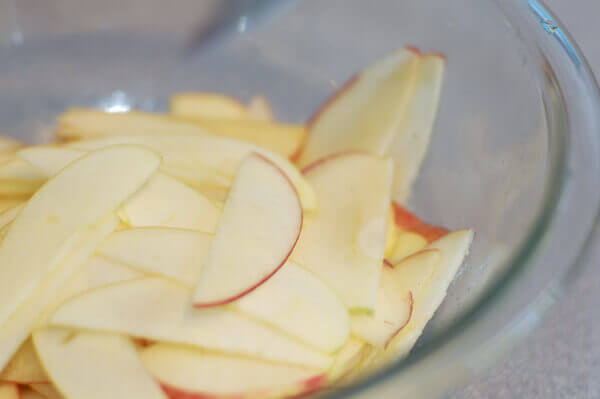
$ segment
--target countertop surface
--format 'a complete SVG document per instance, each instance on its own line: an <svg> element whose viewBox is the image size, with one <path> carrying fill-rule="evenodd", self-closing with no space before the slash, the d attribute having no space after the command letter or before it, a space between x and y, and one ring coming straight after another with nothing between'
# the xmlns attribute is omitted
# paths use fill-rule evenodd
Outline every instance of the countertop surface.
<svg viewBox="0 0 600 399"><path fill-rule="evenodd" d="M600 399L600 228L597 228L583 265L581 273L571 285L565 295L548 313L542 322L527 339L517 344L510 352L476 380L448 395L448 399L512 398L539 399L567 398L572 399ZM596 0L545 0L546 4L557 14L578 43L597 76L600 77L600 26L597 19L600 14L600 2Z"/></svg>

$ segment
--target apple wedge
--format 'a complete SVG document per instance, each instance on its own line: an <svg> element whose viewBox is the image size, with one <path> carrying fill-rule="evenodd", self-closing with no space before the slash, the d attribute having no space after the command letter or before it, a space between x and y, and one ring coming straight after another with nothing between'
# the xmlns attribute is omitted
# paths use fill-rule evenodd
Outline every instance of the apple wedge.
<svg viewBox="0 0 600 399"><path fill-rule="evenodd" d="M289 178L298 192L303 208L307 211L313 211L317 209L317 199L313 189L296 168L287 160L272 152L257 146L237 140L220 137L208 136L132 136L127 137L113 137L102 139L81 141L72 143L69 147L88 150L92 150L118 144L131 144L145 146L159 153L163 159L163 171L175 177L180 178L192 187L200 189L207 187L211 189L218 187L228 189L242 161L250 154L257 153L267 158L277 165Z"/></svg>
<svg viewBox="0 0 600 399"><path fill-rule="evenodd" d="M48 382L48 378L40 363L36 352L31 340L27 339L21 346L10 361L5 367L0 375L0 382L9 382L22 384L41 383Z"/></svg>
<svg viewBox="0 0 600 399"><path fill-rule="evenodd" d="M221 216L204 265L194 292L193 303L196 308L222 305L233 301L247 294L265 282L285 264L297 241L302 227L303 212L297 192L284 172L276 165L262 156L256 154L248 157L241 165L231 188Z"/></svg>
<svg viewBox="0 0 600 399"><path fill-rule="evenodd" d="M219 209L207 198L178 180L163 173L157 173L135 194L122 205L119 214L123 222L133 227L165 227L178 228L210 232L214 232L220 215Z"/></svg>
<svg viewBox="0 0 600 399"><path fill-rule="evenodd" d="M21 398L18 384L14 383L6 382L0 382L0 399L19 399Z"/></svg>
<svg viewBox="0 0 600 399"><path fill-rule="evenodd" d="M421 334L426 325L442 302L449 286L468 253L474 235L471 229L453 231L428 245L427 249L434 249L441 252L441 260L430 277L421 290L414 293L414 299L415 305L413 314L406 328L393 338L388 345L386 351L380 352L374 361L375 366L384 366L408 354Z"/></svg>
<svg viewBox="0 0 600 399"><path fill-rule="evenodd" d="M35 331L33 335L33 340L43 366L57 389L67 398L95 398L99 399L112 398L134 398L147 399L154 398L167 399L165 395L159 386L145 369L132 342L126 337L104 333L97 333L87 332L75 333L69 330L52 328Z"/></svg>
<svg viewBox="0 0 600 399"><path fill-rule="evenodd" d="M263 321L312 346L329 353L333 353L342 347L347 341L350 335L350 322L347 309L330 288L316 276L293 262L289 260L271 279L247 295L240 298L232 304L234 308L256 319Z"/></svg>
<svg viewBox="0 0 600 399"><path fill-rule="evenodd" d="M390 202L390 194L393 162L363 153L346 153L320 161L304 171L305 175L317 194L320 202L318 214L306 218L299 241L293 254L292 259L321 277L338 295L351 311L361 310L370 312L374 310L385 246L386 224Z"/></svg>
<svg viewBox="0 0 600 399"><path fill-rule="evenodd" d="M331 357L253 320L235 311L226 308L210 309L195 309L190 306L192 291L179 284L160 278L143 278L135 280L119 283L89 291L61 305L50 319L50 324L78 329L95 330L126 334L134 337L193 346L227 353L243 355L326 370L332 362Z"/></svg>
<svg viewBox="0 0 600 399"><path fill-rule="evenodd" d="M192 288L198 281L202 266L205 262L213 235L206 233L180 229L160 228L134 228L113 233L96 251L104 257L120 262L146 273L159 275L179 281Z"/></svg>
<svg viewBox="0 0 600 399"><path fill-rule="evenodd" d="M169 114L186 119L197 118L211 118L234 119L250 119L251 117L248 109L239 101L233 98L221 94L205 92L185 92L178 93L170 97L169 104Z"/></svg>
<svg viewBox="0 0 600 399"><path fill-rule="evenodd" d="M97 247L118 225L118 218L111 213L93 225L88 226L76 233L70 240L70 251L62 256L60 261L55 269L46 275L32 293L7 320L0 324L0 370L4 367L17 350L28 337L46 308L54 301L68 280L88 259Z"/></svg>
<svg viewBox="0 0 600 399"><path fill-rule="evenodd" d="M383 266L380 286L377 299L377 304L373 315L355 315L351 317L352 334L381 349L385 349L391 339L401 331L408 323L412 316L415 297L432 275L441 258L439 250L424 250L407 258L391 268Z"/></svg>
<svg viewBox="0 0 600 399"><path fill-rule="evenodd" d="M47 182L26 204L12 223L0 247L0 327L25 299L26 300L48 273L52 271L72 246L71 237L83 228L97 222L119 206L125 200L138 190L154 173L160 164L160 157L151 151L136 146L123 145L92 152L63 170ZM26 242L36 242L36 248L32 251Z"/></svg>
<svg viewBox="0 0 600 399"><path fill-rule="evenodd" d="M142 361L150 373L158 380L169 397L173 399L232 398L254 397L267 398L289 397L313 392L325 386L327 379L322 371L266 362L260 360L206 352L201 350L165 344L157 344L144 349L141 354Z"/></svg>
<svg viewBox="0 0 600 399"><path fill-rule="evenodd" d="M395 169L392 196L393 200L399 203L405 203L410 194L413 183L416 178L428 149L436 118L442 89L445 66L445 58L437 53L421 56L418 81L409 105L406 122L402 131L396 134L386 154L392 157L395 162Z"/></svg>
<svg viewBox="0 0 600 399"><path fill-rule="evenodd" d="M410 102L414 92L417 79L420 60L419 53L408 47L390 54L371 65L348 83L320 108L309 123L310 132L298 160L299 167L305 167L318 160L333 154L356 150L363 151L382 156L386 153L395 136L403 128Z"/></svg>
<svg viewBox="0 0 600 399"><path fill-rule="evenodd" d="M431 242L437 240L447 234L448 230L444 228L429 224L420 219L401 205L393 201L393 206L396 224L401 231L413 232L425 238L427 242Z"/></svg>
<svg viewBox="0 0 600 399"><path fill-rule="evenodd" d="M398 234L396 243L389 256L387 259L392 265L401 261L405 258L418 252L426 247L428 243L424 237L416 233L405 231Z"/></svg>
<svg viewBox="0 0 600 399"><path fill-rule="evenodd" d="M45 179L55 175L71 163L86 155L90 151L81 150L70 148L54 146L32 146L21 150L16 154L20 159L25 161L33 167L37 168L37 173Z"/></svg>

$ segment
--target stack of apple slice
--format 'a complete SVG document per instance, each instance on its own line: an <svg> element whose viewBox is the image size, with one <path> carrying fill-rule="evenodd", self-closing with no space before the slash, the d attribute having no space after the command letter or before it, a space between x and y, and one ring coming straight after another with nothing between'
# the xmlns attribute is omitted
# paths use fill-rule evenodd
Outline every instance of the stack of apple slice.
<svg viewBox="0 0 600 399"><path fill-rule="evenodd" d="M56 144L26 147L9 139L0 140L0 327L0 398L178 398L285 397L303 395L342 384L406 355L442 301L448 287L466 256L474 234L469 230L449 231L426 223L402 207L425 154L430 137L440 91L444 58L405 48L377 62L350 83L322 108L306 127L273 122L272 111L264 97L257 97L247 106L226 96L208 93L184 93L173 96L168 115L145 113L110 114L95 110L71 109L58 119Z"/></svg>

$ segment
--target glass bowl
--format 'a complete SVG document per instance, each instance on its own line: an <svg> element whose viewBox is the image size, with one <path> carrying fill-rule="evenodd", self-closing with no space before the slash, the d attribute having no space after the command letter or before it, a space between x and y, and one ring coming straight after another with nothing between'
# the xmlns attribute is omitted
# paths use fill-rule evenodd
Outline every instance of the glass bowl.
<svg viewBox="0 0 600 399"><path fill-rule="evenodd" d="M169 94L196 89L222 92L246 100L255 94L263 94L271 101L280 120L302 122L352 74L383 54L407 44L445 54L448 60L445 85L433 142L409 204L416 213L434 223L452 228L473 227L477 234L472 251L444 302L410 356L378 374L333 394L342 396L435 397L485 367L516 338L529 331L568 280L597 219L600 195L599 89L582 55L564 28L542 4L532 0L443 0L409 1L381 0L375 3L358 0L305 1L258 31L245 34L243 22L234 40L190 57L190 40L212 13L216 2L139 0L74 1L4 0L0 4L0 130L33 143L50 139L54 117L72 105L96 106L110 111L125 111L131 108L165 110Z"/></svg>

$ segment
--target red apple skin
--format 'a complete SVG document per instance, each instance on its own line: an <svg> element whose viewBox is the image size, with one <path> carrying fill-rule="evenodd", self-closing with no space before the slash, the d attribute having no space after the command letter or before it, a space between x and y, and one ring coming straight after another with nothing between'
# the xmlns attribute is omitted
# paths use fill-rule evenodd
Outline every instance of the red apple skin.
<svg viewBox="0 0 600 399"><path fill-rule="evenodd" d="M394 217L396 225L403 230L416 233L421 235L429 242L435 241L450 232L445 228L428 224L409 211L401 205L394 202L392 204L394 212Z"/></svg>
<svg viewBox="0 0 600 399"><path fill-rule="evenodd" d="M408 296L410 309L409 310L409 316L403 325L398 328L388 340L385 344L384 346L384 350L388 348L387 347L394 337L409 323L412 317L413 312L414 308L414 298L412 292L413 291L409 291Z"/></svg>
<svg viewBox="0 0 600 399"><path fill-rule="evenodd" d="M394 268L394 266L389 260L384 258L383 262L384 266L391 268Z"/></svg>
<svg viewBox="0 0 600 399"><path fill-rule="evenodd" d="M303 211L298 193L295 187L287 175L272 161L262 155L257 153L252 153L276 169L285 179L294 192L300 211L300 218L296 237L288 252L278 266L266 276L262 279L247 289L238 294L228 298L214 302L198 303L193 304L193 308L207 308L225 305L231 303L248 294L270 279L287 261L291 255L299 239L303 223Z"/></svg>
<svg viewBox="0 0 600 399"><path fill-rule="evenodd" d="M223 395L201 392L196 392L188 391L162 383L160 383L161 386L166 395L171 399L243 399L253 397L261 397L260 392L256 392L240 393ZM327 376L325 374L312 377L301 383L302 389L298 394L289 396L287 398L295 398L305 396L314 393L326 386L327 380Z"/></svg>

